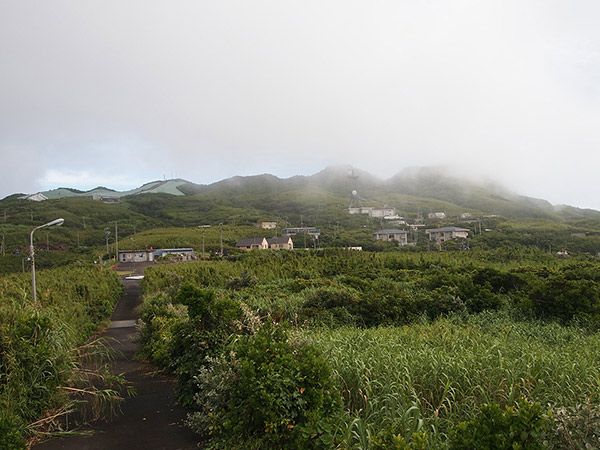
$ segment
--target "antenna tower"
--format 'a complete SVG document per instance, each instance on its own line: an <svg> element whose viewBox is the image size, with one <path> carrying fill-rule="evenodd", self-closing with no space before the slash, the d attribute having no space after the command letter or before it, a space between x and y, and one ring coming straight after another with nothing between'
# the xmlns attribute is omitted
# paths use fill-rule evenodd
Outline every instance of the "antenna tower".
<svg viewBox="0 0 600 450"><path fill-rule="evenodd" d="M349 208L361 207L360 197L359 197L357 189L356 189L359 176L354 174L354 170L351 166L347 172L348 183L350 187L350 195Z"/></svg>

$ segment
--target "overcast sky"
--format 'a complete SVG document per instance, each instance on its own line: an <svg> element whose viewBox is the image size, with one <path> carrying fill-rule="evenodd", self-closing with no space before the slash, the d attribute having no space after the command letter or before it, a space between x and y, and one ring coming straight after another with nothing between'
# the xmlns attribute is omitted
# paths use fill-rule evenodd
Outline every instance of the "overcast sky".
<svg viewBox="0 0 600 450"><path fill-rule="evenodd" d="M314 174L328 165L349 164L385 179L410 166L449 165L471 176L489 176L517 192L559 203L600 209L600 2L596 0L389 0L250 1L0 0L0 196L66 186L87 189L102 185L122 190L158 179L177 177L205 184L231 176L270 173L282 177Z"/></svg>

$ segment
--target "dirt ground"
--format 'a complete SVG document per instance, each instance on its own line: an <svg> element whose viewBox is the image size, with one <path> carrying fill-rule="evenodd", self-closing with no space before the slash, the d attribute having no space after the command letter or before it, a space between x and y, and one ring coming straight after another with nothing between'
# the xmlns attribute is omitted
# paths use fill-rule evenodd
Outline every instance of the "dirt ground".
<svg viewBox="0 0 600 450"><path fill-rule="evenodd" d="M53 439L34 446L34 450L135 450L139 449L158 450L192 449L197 448L198 437L183 425L187 411L176 403L173 380L155 373L156 368L135 358L136 345L133 341L135 334L134 322L138 318L137 307L140 301L140 280L124 280L124 294L116 306L111 318L111 326L104 331L102 335L112 338L113 347L118 350L113 367L113 373L124 374L126 378L135 388L136 395L125 400L122 404L122 413L107 422L103 421L97 422L85 429L93 431L92 435ZM141 275L148 264L130 264L119 264L119 271L135 270L134 275Z"/></svg>

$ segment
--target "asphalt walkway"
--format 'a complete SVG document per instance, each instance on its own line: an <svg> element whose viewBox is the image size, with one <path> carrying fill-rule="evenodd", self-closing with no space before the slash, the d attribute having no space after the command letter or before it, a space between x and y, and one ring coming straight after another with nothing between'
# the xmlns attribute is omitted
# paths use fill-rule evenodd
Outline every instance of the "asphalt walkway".
<svg viewBox="0 0 600 450"><path fill-rule="evenodd" d="M93 431L93 435L84 435L50 440L34 446L34 450L141 450L184 450L197 448L198 437L183 425L187 411L177 404L173 391L174 385L173 380L155 373L156 368L135 358L136 345L133 341L136 332L134 325L138 317L137 308L140 302L140 280L124 280L124 294L116 306L111 318L111 325L102 335L111 338L112 345L117 351L112 371L117 374L123 374L134 387L136 395L125 400L121 406L122 413L118 415L108 422L98 421L85 429ZM126 267L121 264L120 270L135 270L138 275L142 275L144 266L132 264Z"/></svg>

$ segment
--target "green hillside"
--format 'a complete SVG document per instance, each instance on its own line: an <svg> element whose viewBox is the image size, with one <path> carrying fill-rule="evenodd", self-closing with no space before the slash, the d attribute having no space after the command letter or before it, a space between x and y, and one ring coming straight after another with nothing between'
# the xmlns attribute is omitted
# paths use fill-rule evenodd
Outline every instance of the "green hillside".
<svg viewBox="0 0 600 450"><path fill-rule="evenodd" d="M359 246L373 250L389 249L391 244L375 242L371 233L383 228L398 227L411 231L410 240L418 245L404 250L432 250L423 229L441 226L459 226L471 230L469 248L491 249L506 246L531 246L550 251L564 250L594 254L600 251L600 212L563 205L554 206L546 201L518 195L493 185L482 185L429 168L406 170L385 181L364 172L344 166L327 168L313 176L299 176L283 179L268 174L227 179L205 186L181 180L156 181L127 192L119 192L104 188L86 192L62 188L44 193L63 197L39 202L23 200L21 195L13 195L0 201L0 254L2 271L14 271L25 266L22 255L28 253L29 234L33 228L59 217L65 218L64 226L40 231L35 234L35 244L42 264L59 265L67 261L93 259L106 250L107 230L110 252L113 246L116 225L121 249L143 245L158 247L151 239L160 239L154 230L169 228L171 234L177 229L224 224L227 231L226 247L233 251L236 237L247 237L253 233L267 237L274 232L250 227L258 221L276 221L279 233L284 226L318 226L321 230L319 246ZM362 214L349 215L348 206L395 208L396 214L404 218L406 224L390 224L382 219ZM187 238L169 240L185 246L199 246L198 234ZM428 213L445 212L445 219L428 219ZM91 199L93 193L107 199L108 203ZM419 224L421 230L417 234L409 225ZM302 247L305 243L304 236L296 237ZM317 245L309 239L307 246Z"/></svg>

